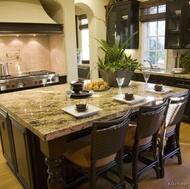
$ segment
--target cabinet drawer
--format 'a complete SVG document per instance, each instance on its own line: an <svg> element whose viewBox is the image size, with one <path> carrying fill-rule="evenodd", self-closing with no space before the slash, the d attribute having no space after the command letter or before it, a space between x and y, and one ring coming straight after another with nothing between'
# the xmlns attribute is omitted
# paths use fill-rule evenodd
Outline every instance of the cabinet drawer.
<svg viewBox="0 0 190 189"><path fill-rule="evenodd" d="M154 75L150 75L150 77L148 81L150 83L152 83L157 84L158 82L158 76Z"/></svg>
<svg viewBox="0 0 190 189"><path fill-rule="evenodd" d="M141 74L137 74L136 77L136 81L140 81L144 82L145 81L143 75Z"/></svg>
<svg viewBox="0 0 190 189"><path fill-rule="evenodd" d="M166 77L162 76L164 77L160 76L158 78L158 83L161 84L170 86L174 86L174 82L175 82L174 78L170 77Z"/></svg>
<svg viewBox="0 0 190 189"><path fill-rule="evenodd" d="M182 79L176 79L176 87L178 87L190 89L190 80Z"/></svg>

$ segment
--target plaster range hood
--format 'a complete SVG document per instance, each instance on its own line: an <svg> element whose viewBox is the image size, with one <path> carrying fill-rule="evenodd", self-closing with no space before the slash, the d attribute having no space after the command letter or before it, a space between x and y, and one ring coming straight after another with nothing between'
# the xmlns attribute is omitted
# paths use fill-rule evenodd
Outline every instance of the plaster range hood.
<svg viewBox="0 0 190 189"><path fill-rule="evenodd" d="M41 0L0 0L0 35L25 34L62 34L63 32L63 24L59 24L54 21L47 13L43 7L40 1Z"/></svg>

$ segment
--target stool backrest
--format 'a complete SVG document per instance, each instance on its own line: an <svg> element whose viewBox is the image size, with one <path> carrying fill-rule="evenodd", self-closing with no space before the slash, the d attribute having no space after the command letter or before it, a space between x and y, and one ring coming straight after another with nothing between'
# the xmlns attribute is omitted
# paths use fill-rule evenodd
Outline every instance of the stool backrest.
<svg viewBox="0 0 190 189"><path fill-rule="evenodd" d="M92 163L98 159L104 158L118 152L119 151L123 149L129 120L130 120L131 110L129 110L127 114L117 119L107 121L103 121L93 122L92 141L91 140L92 148L91 152L92 154Z"/></svg>
<svg viewBox="0 0 190 189"><path fill-rule="evenodd" d="M171 97L170 100L167 112L165 126L166 127L172 126L177 124L181 122L185 108L189 97L189 91L187 94L179 97Z"/></svg>
<svg viewBox="0 0 190 189"><path fill-rule="evenodd" d="M167 98L164 102L157 105L149 106L141 106L139 112L137 124L137 126L135 138L135 145L138 145L139 140L144 138L152 136L157 133L162 124L163 123L166 112L166 111L168 104L168 100Z"/></svg>

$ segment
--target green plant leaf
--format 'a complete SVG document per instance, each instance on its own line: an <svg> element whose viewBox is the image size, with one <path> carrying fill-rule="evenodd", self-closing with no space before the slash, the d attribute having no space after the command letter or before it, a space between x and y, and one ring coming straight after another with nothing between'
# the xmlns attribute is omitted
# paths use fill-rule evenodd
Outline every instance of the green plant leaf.
<svg viewBox="0 0 190 189"><path fill-rule="evenodd" d="M99 56L98 59L98 64L97 62L98 67L104 69L109 70L114 72L115 70L119 69L123 69L127 70L131 69L135 70L136 68L140 69L142 68L142 64L137 61L137 59L132 59L131 55L129 56L126 55L125 52L126 47L129 45L129 42L132 37L138 33L139 32L135 32L132 36L127 39L121 46L120 43L120 35L116 36L114 45L112 46L105 40L103 39L99 40L95 38L100 44L100 47L99 47L105 54L103 59L102 60Z"/></svg>

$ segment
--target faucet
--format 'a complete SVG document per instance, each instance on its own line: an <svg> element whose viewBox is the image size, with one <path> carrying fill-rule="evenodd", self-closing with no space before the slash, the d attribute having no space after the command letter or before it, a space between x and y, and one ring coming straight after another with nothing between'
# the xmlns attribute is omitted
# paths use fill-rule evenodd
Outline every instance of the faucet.
<svg viewBox="0 0 190 189"><path fill-rule="evenodd" d="M150 66L151 71L153 69L153 65L152 65L151 61L147 60L144 60L144 62L148 62Z"/></svg>

